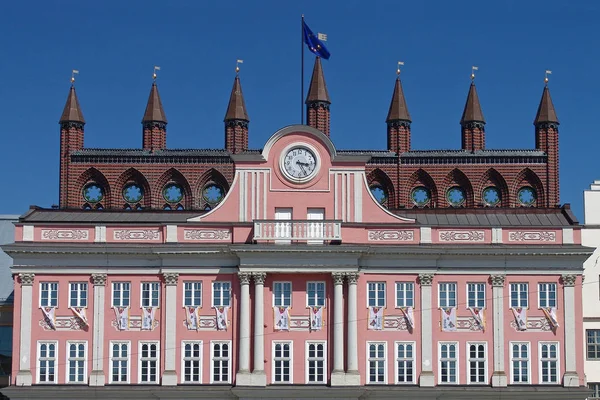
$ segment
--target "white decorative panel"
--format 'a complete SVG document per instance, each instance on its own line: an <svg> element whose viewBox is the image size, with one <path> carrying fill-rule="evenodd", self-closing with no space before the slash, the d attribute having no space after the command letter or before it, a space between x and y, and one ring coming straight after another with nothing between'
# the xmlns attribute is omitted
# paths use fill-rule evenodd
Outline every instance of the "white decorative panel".
<svg viewBox="0 0 600 400"><path fill-rule="evenodd" d="M472 230L468 231L464 230L439 230L439 240L442 242L483 242L485 239L485 235L484 231Z"/></svg>
<svg viewBox="0 0 600 400"><path fill-rule="evenodd" d="M231 233L230 230L220 229L184 229L184 240L189 241L204 241L202 240L211 241L219 240L226 241L230 241L231 237Z"/></svg>
<svg viewBox="0 0 600 400"><path fill-rule="evenodd" d="M552 231L513 231L508 233L508 238L509 242L524 242L529 241L540 242L556 242L556 232Z"/></svg>
<svg viewBox="0 0 600 400"><path fill-rule="evenodd" d="M81 240L84 241L89 239L89 233L87 230L71 229L41 229L41 240L54 240L77 241Z"/></svg>
<svg viewBox="0 0 600 400"><path fill-rule="evenodd" d="M115 230L113 233L113 239L116 240L128 241L129 240L136 240L145 241L143 240L157 241L161 240L161 231L153 229L124 229L120 230Z"/></svg>
<svg viewBox="0 0 600 400"><path fill-rule="evenodd" d="M411 230L368 230L368 241L414 241L414 232Z"/></svg>

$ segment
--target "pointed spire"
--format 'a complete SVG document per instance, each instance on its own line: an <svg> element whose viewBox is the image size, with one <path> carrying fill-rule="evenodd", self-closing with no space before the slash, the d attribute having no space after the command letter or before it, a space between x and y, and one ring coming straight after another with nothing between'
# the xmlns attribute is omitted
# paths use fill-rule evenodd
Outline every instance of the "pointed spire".
<svg viewBox="0 0 600 400"><path fill-rule="evenodd" d="M469 90L467 99L463 113L460 121L461 125L467 122L478 122L485 123L485 121L481 108L478 96L474 82L472 80Z"/></svg>
<svg viewBox="0 0 600 400"><path fill-rule="evenodd" d="M231 93L229 102L224 120L224 121L235 120L250 121L247 113L244 99L240 81L238 73L236 75Z"/></svg>
<svg viewBox="0 0 600 400"><path fill-rule="evenodd" d="M79 104L74 85L72 83L70 90L63 112L59 121L59 123L70 122L77 122L85 125L85 120Z"/></svg>
<svg viewBox="0 0 600 400"><path fill-rule="evenodd" d="M163 108L156 82L153 82L147 104L143 118L141 123L150 122L161 122L166 124L168 122L165 114Z"/></svg>
<svg viewBox="0 0 600 400"><path fill-rule="evenodd" d="M386 122L399 121L407 121L411 122L411 118L409 113L404 95L402 85L399 76L398 76L395 83L395 86L392 98L387 117Z"/></svg>
<svg viewBox="0 0 600 400"><path fill-rule="evenodd" d="M535 119L534 121L534 125L537 125L541 123L559 123L552 100L550 94L549 89L546 82L542 95Z"/></svg>
<svg viewBox="0 0 600 400"><path fill-rule="evenodd" d="M311 102L322 102L331 103L328 92L321 64L320 57L316 57L312 76L307 97L306 102L307 104Z"/></svg>

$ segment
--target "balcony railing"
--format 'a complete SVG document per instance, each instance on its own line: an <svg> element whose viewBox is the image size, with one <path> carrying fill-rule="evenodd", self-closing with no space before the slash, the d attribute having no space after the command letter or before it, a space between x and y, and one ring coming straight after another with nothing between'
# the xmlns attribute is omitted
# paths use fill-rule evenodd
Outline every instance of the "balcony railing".
<svg viewBox="0 0 600 400"><path fill-rule="evenodd" d="M281 243L296 241L303 241L316 244L326 241L341 241L341 220L254 220L254 240L268 241L272 240Z"/></svg>

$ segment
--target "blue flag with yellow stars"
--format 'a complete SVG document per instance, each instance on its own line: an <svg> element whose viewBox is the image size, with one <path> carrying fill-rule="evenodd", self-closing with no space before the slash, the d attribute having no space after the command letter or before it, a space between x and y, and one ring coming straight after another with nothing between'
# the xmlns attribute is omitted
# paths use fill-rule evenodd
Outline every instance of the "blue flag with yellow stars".
<svg viewBox="0 0 600 400"><path fill-rule="evenodd" d="M308 47L311 52L320 57L324 59L329 59L330 55L321 38L322 34L315 35L308 26L303 19L303 31L304 41Z"/></svg>

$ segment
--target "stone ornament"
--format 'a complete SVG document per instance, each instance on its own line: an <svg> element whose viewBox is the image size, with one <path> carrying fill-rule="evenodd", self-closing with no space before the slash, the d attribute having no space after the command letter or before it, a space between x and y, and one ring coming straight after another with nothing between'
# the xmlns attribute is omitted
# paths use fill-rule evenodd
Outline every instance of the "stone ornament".
<svg viewBox="0 0 600 400"><path fill-rule="evenodd" d="M179 274L174 272L165 272L164 274L163 272L163 277L164 281L167 286L177 286Z"/></svg>
<svg viewBox="0 0 600 400"><path fill-rule="evenodd" d="M490 275L490 279L493 287L504 287L506 275L495 274L494 275Z"/></svg>
<svg viewBox="0 0 600 400"><path fill-rule="evenodd" d="M345 274L349 284L354 285L356 285L359 277L359 273L357 272L351 272Z"/></svg>
<svg viewBox="0 0 600 400"><path fill-rule="evenodd" d="M252 276L256 285L264 285L264 284L266 277L267 274L264 272L254 272L253 271Z"/></svg>
<svg viewBox="0 0 600 400"><path fill-rule="evenodd" d="M107 274L101 273L94 273L96 274L92 274L91 277L93 285L98 286L105 286L106 284L107 278Z"/></svg>
<svg viewBox="0 0 600 400"><path fill-rule="evenodd" d="M339 272L333 272L332 275L334 283L334 285L342 285L343 283L344 275L346 274Z"/></svg>
<svg viewBox="0 0 600 400"><path fill-rule="evenodd" d="M562 275L562 282L565 287L573 287L575 284L577 276L573 274L564 274L566 275Z"/></svg>
<svg viewBox="0 0 600 400"><path fill-rule="evenodd" d="M20 282L22 286L32 286L34 282L35 274L33 273L19 273L18 277Z"/></svg>
<svg viewBox="0 0 600 400"><path fill-rule="evenodd" d="M249 285L251 274L252 273L246 272L238 272L238 276L241 285Z"/></svg>
<svg viewBox="0 0 600 400"><path fill-rule="evenodd" d="M434 276L434 274L419 274L419 282L421 285L422 286L431 286Z"/></svg>

